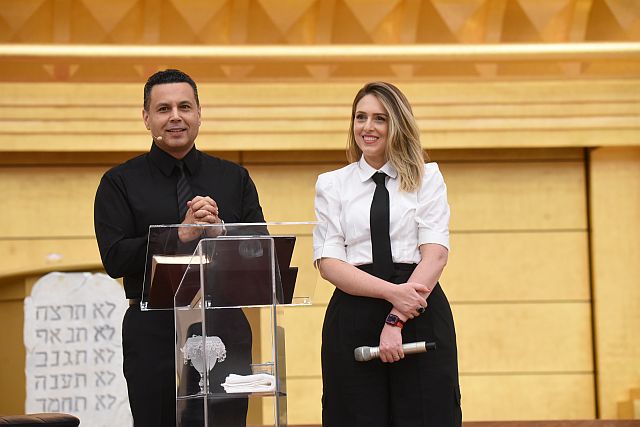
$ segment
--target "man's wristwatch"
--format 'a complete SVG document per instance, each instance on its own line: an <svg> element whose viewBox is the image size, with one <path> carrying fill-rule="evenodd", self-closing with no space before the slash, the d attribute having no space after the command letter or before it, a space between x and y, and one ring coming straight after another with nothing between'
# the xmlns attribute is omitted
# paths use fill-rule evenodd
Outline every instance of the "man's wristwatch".
<svg viewBox="0 0 640 427"><path fill-rule="evenodd" d="M401 329L403 328L405 323L396 315L394 314L389 314L386 318L385 323L390 325L393 326L398 327Z"/></svg>

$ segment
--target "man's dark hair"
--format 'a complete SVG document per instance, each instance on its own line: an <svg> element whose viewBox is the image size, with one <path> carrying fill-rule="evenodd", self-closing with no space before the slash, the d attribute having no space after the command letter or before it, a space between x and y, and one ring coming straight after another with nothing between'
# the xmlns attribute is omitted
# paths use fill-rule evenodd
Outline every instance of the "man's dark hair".
<svg viewBox="0 0 640 427"><path fill-rule="evenodd" d="M150 96L153 86L161 84L180 83L187 83L192 87L194 94L197 106L199 106L199 101L197 87L195 82L188 74L176 69L167 69L156 73L149 77L144 87L144 107L145 111L149 111L150 101Z"/></svg>

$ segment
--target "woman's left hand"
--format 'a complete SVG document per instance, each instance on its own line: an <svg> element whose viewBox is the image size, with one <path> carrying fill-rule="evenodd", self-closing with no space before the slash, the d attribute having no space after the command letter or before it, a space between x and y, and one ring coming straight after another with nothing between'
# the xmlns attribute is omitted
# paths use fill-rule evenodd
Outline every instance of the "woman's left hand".
<svg viewBox="0 0 640 427"><path fill-rule="evenodd" d="M401 328L385 324L382 330L380 337L379 349L380 351L380 360L385 363L391 363L396 362L404 358L404 353L402 347L402 339Z"/></svg>
<svg viewBox="0 0 640 427"><path fill-rule="evenodd" d="M390 294L386 299L392 304L395 309L407 318L410 319L420 315L419 308L426 306L426 300L423 295L428 294L429 290L428 286L415 282L405 282L407 283L392 285Z"/></svg>

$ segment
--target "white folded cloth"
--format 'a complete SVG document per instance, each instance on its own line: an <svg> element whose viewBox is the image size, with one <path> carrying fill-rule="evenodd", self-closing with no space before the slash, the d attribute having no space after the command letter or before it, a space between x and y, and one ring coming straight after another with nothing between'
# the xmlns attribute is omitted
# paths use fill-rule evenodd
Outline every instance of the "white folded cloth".
<svg viewBox="0 0 640 427"><path fill-rule="evenodd" d="M263 392L270 392L275 390L275 378L272 374L264 374L243 375L231 374L226 377L225 382L221 384L227 393L240 393Z"/></svg>

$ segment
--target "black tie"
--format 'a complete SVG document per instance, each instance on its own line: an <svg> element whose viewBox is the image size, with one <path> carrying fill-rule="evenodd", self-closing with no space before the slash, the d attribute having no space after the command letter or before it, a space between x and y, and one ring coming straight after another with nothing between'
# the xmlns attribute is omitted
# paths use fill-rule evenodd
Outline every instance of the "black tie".
<svg viewBox="0 0 640 427"><path fill-rule="evenodd" d="M376 172L372 178L376 184L376 187L371 205L370 216L371 239L372 245L373 267L374 275L385 280L391 278L394 270L390 240L389 227L389 193L385 186L385 178L388 176L382 172Z"/></svg>
<svg viewBox="0 0 640 427"><path fill-rule="evenodd" d="M186 176L184 169L184 165L182 161L178 161L176 165L178 172L178 177L176 189L177 197L178 208L180 221L183 220L187 211L187 202L193 198L191 188Z"/></svg>

